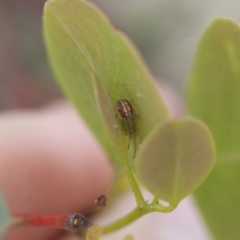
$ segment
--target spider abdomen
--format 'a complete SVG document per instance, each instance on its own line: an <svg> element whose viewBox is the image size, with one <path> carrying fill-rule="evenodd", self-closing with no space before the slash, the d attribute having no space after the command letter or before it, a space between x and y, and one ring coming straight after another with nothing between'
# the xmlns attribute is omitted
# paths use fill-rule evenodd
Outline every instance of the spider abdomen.
<svg viewBox="0 0 240 240"><path fill-rule="evenodd" d="M117 101L116 106L118 113L119 117L122 118L126 118L133 115L134 113L133 108L131 104L128 100L124 99L121 99Z"/></svg>

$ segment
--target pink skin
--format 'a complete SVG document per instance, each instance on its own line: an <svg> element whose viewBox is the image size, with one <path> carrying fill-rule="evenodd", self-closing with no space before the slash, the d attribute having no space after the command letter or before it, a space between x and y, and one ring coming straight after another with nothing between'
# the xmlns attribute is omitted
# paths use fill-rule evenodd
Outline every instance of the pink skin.
<svg viewBox="0 0 240 240"><path fill-rule="evenodd" d="M76 111L66 104L57 104L42 110L12 112L1 114L0 119L0 167L1 171L0 178L0 187L6 198L11 213L24 213L57 214L76 212L85 212L96 207L94 200L107 190L112 177L112 169L106 155L96 141L83 122L77 115ZM53 229L30 227L25 227L9 234L4 240L42 240L59 239L65 232Z"/></svg>
<svg viewBox="0 0 240 240"><path fill-rule="evenodd" d="M75 110L66 103L59 103L46 108L39 110L7 112L0 115L0 167L1 171L0 178L0 189L4 193L9 207L9 211L13 214L30 213L43 215L52 214L56 215L75 212L83 213L96 207L94 200L98 197L106 192L111 181L113 172L107 157ZM65 231L55 229L30 227L29 226L14 231L6 236L3 240L60 240L64 236L64 240L79 239L69 235L67 237ZM168 93L165 97L167 103L171 102ZM176 108L172 108L171 112L176 112Z"/></svg>

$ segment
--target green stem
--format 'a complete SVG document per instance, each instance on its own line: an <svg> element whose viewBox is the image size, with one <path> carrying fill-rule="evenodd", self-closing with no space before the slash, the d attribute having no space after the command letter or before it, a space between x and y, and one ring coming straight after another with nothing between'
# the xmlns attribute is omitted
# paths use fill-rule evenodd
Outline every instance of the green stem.
<svg viewBox="0 0 240 240"><path fill-rule="evenodd" d="M155 211L165 213L170 212L175 209L176 206L170 205L166 207L157 202L160 200L156 197L154 197L152 202L151 204L147 204L144 199L139 187L135 179L131 168L130 165L128 157L128 152L125 148L123 151L123 155L124 169L129 183L135 196L135 197L137 204L137 208L136 208L131 212L122 218L107 226L103 228L103 233L109 233L119 229L131 223L136 220L143 215ZM124 141L122 137L123 142L122 140L123 145L121 146L124 146Z"/></svg>
<svg viewBox="0 0 240 240"><path fill-rule="evenodd" d="M168 213L174 210L177 206L177 204L173 205L170 204L169 206L164 206L159 203L153 203L148 206L151 206L153 211L155 211L163 213Z"/></svg>
<svg viewBox="0 0 240 240"><path fill-rule="evenodd" d="M123 158L125 167L125 172L129 183L135 196L136 201L139 208L145 204L145 201L138 185L136 181L132 172L132 170L129 163L128 155L126 150L125 149Z"/></svg>
<svg viewBox="0 0 240 240"><path fill-rule="evenodd" d="M157 203L158 203L159 199L158 197L154 196L152 203L152 204Z"/></svg>
<svg viewBox="0 0 240 240"><path fill-rule="evenodd" d="M136 220L140 217L146 213L146 212L141 210L137 208L135 209L127 215L113 223L103 228L103 233L109 233L119 229L131 223Z"/></svg>
<svg viewBox="0 0 240 240"><path fill-rule="evenodd" d="M167 207L157 203L153 204L146 204L145 202L145 204L141 206L141 208L138 207L136 208L131 212L122 218L107 226L103 228L103 233L109 233L119 229L131 223L136 220L140 217L148 213L156 211L159 212L166 213L170 212L174 210L176 206L171 206L171 205Z"/></svg>

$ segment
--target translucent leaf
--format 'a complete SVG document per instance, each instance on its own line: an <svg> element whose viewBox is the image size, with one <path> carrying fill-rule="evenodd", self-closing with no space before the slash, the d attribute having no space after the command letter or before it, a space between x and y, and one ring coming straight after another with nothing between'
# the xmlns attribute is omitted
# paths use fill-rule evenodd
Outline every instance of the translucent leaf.
<svg viewBox="0 0 240 240"><path fill-rule="evenodd" d="M209 127L216 144L217 156L217 164L210 176L207 180L196 193L196 199L214 235L215 239L240 239L239 217L240 209L240 193L239 189L240 175L240 108L239 110L240 97L240 28L237 23L229 19L217 19L207 28L199 44L195 57L188 86L188 106L190 114L202 119Z"/></svg>
<svg viewBox="0 0 240 240"><path fill-rule="evenodd" d="M113 25L99 9L88 1L80 0L51 0L46 3L44 11L44 26L45 40L50 61L58 82L68 97L75 105L85 120L99 140L111 156L117 158L113 149L120 149L118 140L119 136L116 130L117 122L115 118L116 115L115 106L116 101L122 98L125 98L132 102L139 117L139 136L143 140L148 133L160 122L166 119L168 116L166 109L152 80L153 80L141 57L128 38L117 29Z"/></svg>
<svg viewBox="0 0 240 240"><path fill-rule="evenodd" d="M168 202L174 206L178 204L178 202L192 192L205 180L212 168L214 163L214 150L210 134L205 125L200 121L188 118L177 120L170 120L160 125L146 141L142 148L138 158L136 160L136 169L137 175L143 184L152 194L161 199Z"/></svg>

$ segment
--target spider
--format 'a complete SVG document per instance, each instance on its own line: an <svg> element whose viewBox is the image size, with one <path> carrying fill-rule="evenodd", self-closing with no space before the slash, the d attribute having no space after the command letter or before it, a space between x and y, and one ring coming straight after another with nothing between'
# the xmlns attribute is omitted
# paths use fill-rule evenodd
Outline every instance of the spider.
<svg viewBox="0 0 240 240"><path fill-rule="evenodd" d="M117 117L116 115L117 120L121 127L125 135L128 136L128 150L130 146L130 142L131 138L133 140L134 150L133 159L135 158L136 152L136 144L138 132L139 131L138 124L138 118L136 113L131 103L126 99L119 99L116 103Z"/></svg>

